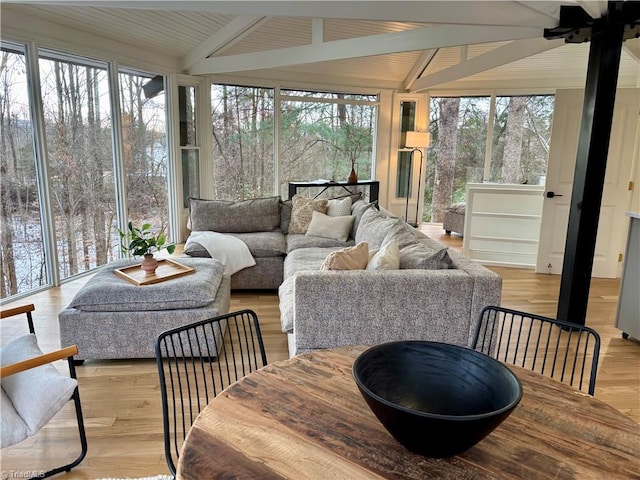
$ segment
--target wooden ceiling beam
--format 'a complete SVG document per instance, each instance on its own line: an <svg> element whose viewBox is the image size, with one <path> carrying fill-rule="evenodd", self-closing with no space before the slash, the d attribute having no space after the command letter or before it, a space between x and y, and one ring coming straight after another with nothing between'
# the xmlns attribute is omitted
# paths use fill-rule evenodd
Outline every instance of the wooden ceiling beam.
<svg viewBox="0 0 640 480"><path fill-rule="evenodd" d="M418 79L414 83L411 89L412 92L424 90L435 86L452 82L494 68L540 53L562 46L565 43L561 40L547 40L543 38L533 38L535 39L517 40L453 66Z"/></svg>
<svg viewBox="0 0 640 480"><path fill-rule="evenodd" d="M183 57L182 62L182 68L186 71L198 62L216 53L220 53L229 48L244 38L268 20L268 17L252 16L238 16L198 46L194 48Z"/></svg>
<svg viewBox="0 0 640 480"><path fill-rule="evenodd" d="M443 25L334 41L295 47L203 59L188 70L190 74L215 74L281 67L311 63L388 54L463 45L542 37L543 30L536 27L479 27Z"/></svg>

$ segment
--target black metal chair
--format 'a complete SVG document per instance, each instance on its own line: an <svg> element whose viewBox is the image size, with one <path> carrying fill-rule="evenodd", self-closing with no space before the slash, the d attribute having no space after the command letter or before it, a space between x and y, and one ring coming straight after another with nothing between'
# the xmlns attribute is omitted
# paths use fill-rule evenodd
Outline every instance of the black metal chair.
<svg viewBox="0 0 640 480"><path fill-rule="evenodd" d="M22 357L0 367L0 374L4 396L5 390L11 397L11 391L17 388L20 392L11 400L14 408L3 409L0 413L11 417L15 430L3 447L17 443L38 432L67 402L57 403L57 395L63 396L63 392L70 393L69 397L62 397L62 399L74 402L81 450L76 459L62 466L38 474L32 478L45 478L64 472L68 472L83 460L87 452L87 441L73 357L78 353L78 347L74 345L44 354L38 346L31 312L35 310L33 303L0 311L0 319L5 319L22 314L26 315L30 334L18 338L3 347L2 360L7 349L11 350L10 357ZM67 359L69 370L69 377L75 381L72 382L50 364L56 361ZM18 414L24 418L24 429L19 429L19 425L15 423ZM39 368L37 375L31 372L34 368ZM31 405L37 413L30 415ZM16 404L16 398L22 401ZM20 353L15 353L17 347Z"/></svg>
<svg viewBox="0 0 640 480"><path fill-rule="evenodd" d="M250 310L243 310L218 316L214 318L179 327L159 334L156 344L156 354L162 400L165 454L170 471L175 476L179 451L189 429L202 409L226 387L253 371L266 365L267 360L257 314Z"/></svg>
<svg viewBox="0 0 640 480"><path fill-rule="evenodd" d="M501 307L489 306L481 312L471 347L500 361L529 369L573 386L581 390L586 388L590 396L594 394L600 346L600 337L596 331L588 327Z"/></svg>

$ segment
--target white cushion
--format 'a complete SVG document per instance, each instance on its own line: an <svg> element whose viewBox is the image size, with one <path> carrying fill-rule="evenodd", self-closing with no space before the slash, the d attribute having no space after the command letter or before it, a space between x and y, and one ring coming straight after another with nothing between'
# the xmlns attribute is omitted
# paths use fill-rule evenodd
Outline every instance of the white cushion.
<svg viewBox="0 0 640 480"><path fill-rule="evenodd" d="M311 221L305 235L334 239L341 241L347 241L354 219L352 215L344 216L332 217L316 211L313 211Z"/></svg>
<svg viewBox="0 0 640 480"><path fill-rule="evenodd" d="M352 201L351 197L346 197L339 199L329 199L328 204L327 214L332 217L341 216L351 216L351 211Z"/></svg>
<svg viewBox="0 0 640 480"><path fill-rule="evenodd" d="M372 255L370 254L370 259L366 270L398 270L400 267L400 254L397 242L393 240L383 246Z"/></svg>
<svg viewBox="0 0 640 480"><path fill-rule="evenodd" d="M0 414L1 419L0 432L0 448L4 448L15 444L23 440L29 436L28 428L20 416L19 416L9 398L4 391L4 389L1 389Z"/></svg>
<svg viewBox="0 0 640 480"><path fill-rule="evenodd" d="M70 399L77 384L76 380L62 374L52 365L48 364L2 378L1 385L28 429L30 435L37 433ZM43 354L37 344L35 335L29 334L12 341L0 349L0 364L4 366L38 356Z"/></svg>

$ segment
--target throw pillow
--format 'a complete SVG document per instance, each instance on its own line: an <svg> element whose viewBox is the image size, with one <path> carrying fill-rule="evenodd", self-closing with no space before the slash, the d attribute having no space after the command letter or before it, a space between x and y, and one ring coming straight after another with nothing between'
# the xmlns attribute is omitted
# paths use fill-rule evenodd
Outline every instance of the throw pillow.
<svg viewBox="0 0 640 480"><path fill-rule="evenodd" d="M343 216L351 216L351 211L352 201L350 197L345 197L341 199L330 199L328 202L328 207L327 214L332 217Z"/></svg>
<svg viewBox="0 0 640 480"><path fill-rule="evenodd" d="M368 245L366 242L362 242L356 245L332 252L328 255L321 266L321 270L364 270L367 266L369 257L368 252Z"/></svg>
<svg viewBox="0 0 640 480"><path fill-rule="evenodd" d="M77 384L75 379L63 375L52 365L48 364L3 378L1 382L3 388L17 412L23 420L27 427L31 436L37 433L70 399ZM39 356L43 354L36 342L35 334L29 334L15 339L0 349L0 363L4 366Z"/></svg>
<svg viewBox="0 0 640 480"><path fill-rule="evenodd" d="M332 217L313 210L311 221L305 235L328 238L343 241L347 241L353 221L352 215Z"/></svg>
<svg viewBox="0 0 640 480"><path fill-rule="evenodd" d="M391 241L380 248L369 261L366 270L398 270L400 267L400 255L397 243L395 241Z"/></svg>
<svg viewBox="0 0 640 480"><path fill-rule="evenodd" d="M311 221L313 211L317 211L326 215L328 201L325 199L311 199L297 195L295 195L292 200L292 207L291 220L289 226L288 233L297 234L305 234Z"/></svg>
<svg viewBox="0 0 640 480"><path fill-rule="evenodd" d="M281 219L280 214L280 197L257 198L240 201L209 200L190 198L190 218L192 231L212 231L224 233L236 232L235 233L273 230L279 228Z"/></svg>
<svg viewBox="0 0 640 480"><path fill-rule="evenodd" d="M0 410L1 414L0 437L0 448L4 448L15 444L25 439L29 435L27 426L18 414L10 400L3 389L1 389L1 397Z"/></svg>
<svg viewBox="0 0 640 480"><path fill-rule="evenodd" d="M280 218L280 230L285 236L288 232L289 226L291 220L292 206L292 200L289 199L285 201L281 201Z"/></svg>
<svg viewBox="0 0 640 480"><path fill-rule="evenodd" d="M355 241L357 242L366 241L372 248L379 248L390 230L403 221L401 219L393 217L387 217L375 209L369 209L363 214L356 232Z"/></svg>
<svg viewBox="0 0 640 480"><path fill-rule="evenodd" d="M452 268L452 261L448 254L447 248L443 247L438 249L431 248L421 242L417 242L400 249L400 269L447 269Z"/></svg>
<svg viewBox="0 0 640 480"><path fill-rule="evenodd" d="M373 203L368 203L362 200L352 203L352 209L351 213L354 217L354 220L350 236L354 238L361 219L363 215L367 210L371 208L375 208Z"/></svg>

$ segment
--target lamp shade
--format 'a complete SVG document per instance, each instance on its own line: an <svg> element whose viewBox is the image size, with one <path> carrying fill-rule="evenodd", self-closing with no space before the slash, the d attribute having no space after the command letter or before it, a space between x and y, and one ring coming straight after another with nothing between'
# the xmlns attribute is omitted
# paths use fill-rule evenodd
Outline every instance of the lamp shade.
<svg viewBox="0 0 640 480"><path fill-rule="evenodd" d="M405 147L410 148L425 148L429 146L430 136L428 132L408 131L405 134Z"/></svg>

